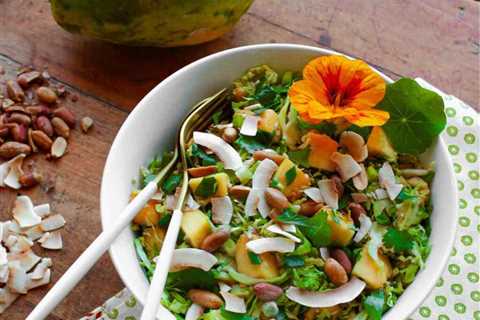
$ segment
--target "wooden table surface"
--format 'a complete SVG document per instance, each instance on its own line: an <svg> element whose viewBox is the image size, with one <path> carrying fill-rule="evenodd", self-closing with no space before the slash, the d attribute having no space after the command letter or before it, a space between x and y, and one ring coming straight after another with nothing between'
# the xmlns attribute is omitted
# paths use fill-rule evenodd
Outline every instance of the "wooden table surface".
<svg viewBox="0 0 480 320"><path fill-rule="evenodd" d="M28 192L36 203L50 201L55 211L66 216L67 224L64 233L64 250L57 252L40 252L54 259L53 281L60 276L101 230L99 215L99 193L102 170L112 140L128 113L149 90L166 77L188 63L217 51L248 44L279 42L297 43L330 48L363 59L396 79L400 76L421 77L479 109L479 50L479 2L471 0L321 0L257 0L233 31L217 41L194 47L168 49L123 47L80 38L65 32L51 18L48 0L0 0L0 64L8 71L4 78L14 75L20 65L32 65L39 69L47 68L55 80L64 84L80 98L75 102L68 100L65 104L76 112L79 118L89 114L95 121L94 130L87 135L74 132L69 154L56 163L45 161L43 156L36 156L43 170L55 177L55 192L45 193L39 188ZM109 258L106 254L89 274L48 319L76 319L100 304L123 287ZM45 293L47 288L35 290L18 300L0 319L23 319ZM0 220L8 219L16 192L0 189Z"/></svg>

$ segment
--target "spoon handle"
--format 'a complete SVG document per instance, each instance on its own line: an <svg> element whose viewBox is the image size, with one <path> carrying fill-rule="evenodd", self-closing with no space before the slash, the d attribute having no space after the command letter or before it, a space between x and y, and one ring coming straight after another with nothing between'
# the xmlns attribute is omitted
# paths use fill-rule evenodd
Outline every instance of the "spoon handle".
<svg viewBox="0 0 480 320"><path fill-rule="evenodd" d="M154 195L158 188L156 182L150 182L125 208L118 216L113 225L107 226L105 230L95 239L70 267L36 306L25 320L42 320L46 318L51 311L55 308L86 274L111 245L117 237L129 224L136 215L145 205L150 198Z"/></svg>
<svg viewBox="0 0 480 320"><path fill-rule="evenodd" d="M177 209L173 212L163 244L159 255L156 259L156 267L153 275L144 307L141 317L141 320L154 320L157 314L157 310L160 305L161 296L163 292L170 267L174 249L175 249L182 218L182 211Z"/></svg>

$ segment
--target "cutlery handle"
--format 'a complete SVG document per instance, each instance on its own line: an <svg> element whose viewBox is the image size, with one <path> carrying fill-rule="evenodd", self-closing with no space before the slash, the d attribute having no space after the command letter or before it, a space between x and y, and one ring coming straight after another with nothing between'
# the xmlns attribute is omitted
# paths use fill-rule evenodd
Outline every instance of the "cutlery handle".
<svg viewBox="0 0 480 320"><path fill-rule="evenodd" d="M153 275L144 307L141 317L141 320L152 320L156 319L157 311L160 305L161 298L164 288L170 267L174 249L175 249L182 218L182 211L177 209L173 212L163 244L159 255L156 259L156 268Z"/></svg>
<svg viewBox="0 0 480 320"><path fill-rule="evenodd" d="M145 205L150 198L154 195L158 188L156 183L150 182L125 208L119 215L114 224L104 230L88 247L69 268L36 306L25 320L44 320L48 315L65 297L85 275L102 255L103 255L117 237L128 225L135 216Z"/></svg>

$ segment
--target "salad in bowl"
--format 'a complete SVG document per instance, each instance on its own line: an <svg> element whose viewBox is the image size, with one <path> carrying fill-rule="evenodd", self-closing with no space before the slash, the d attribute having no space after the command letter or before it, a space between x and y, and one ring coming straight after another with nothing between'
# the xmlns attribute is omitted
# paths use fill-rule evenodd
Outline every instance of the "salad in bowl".
<svg viewBox="0 0 480 320"><path fill-rule="evenodd" d="M342 319L355 320L380 319L397 301L423 267L430 252L431 185L435 175L435 163L423 163L419 158L435 141L446 123L442 99L435 93L421 87L413 80L405 78L389 84L364 62L335 55L317 57L307 63L301 73L295 70L279 73L267 65L253 66L232 83L228 107L214 114L206 131L195 131L187 146L189 194L184 206L181 229L161 303L176 319L201 320L305 319L310 320ZM134 244L140 264L149 279L153 273L171 215L178 199L178 191L182 180L181 163L162 183L161 189L136 216L131 227L135 235ZM141 170L139 189L152 180L173 155L166 151Z"/></svg>

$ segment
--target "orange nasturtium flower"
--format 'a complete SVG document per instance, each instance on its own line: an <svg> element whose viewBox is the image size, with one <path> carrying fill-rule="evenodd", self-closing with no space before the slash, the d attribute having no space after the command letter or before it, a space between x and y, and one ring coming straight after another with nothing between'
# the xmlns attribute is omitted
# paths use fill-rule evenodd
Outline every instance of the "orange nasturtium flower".
<svg viewBox="0 0 480 320"><path fill-rule="evenodd" d="M288 94L292 104L305 122L312 124L317 124L325 120L344 118L349 122L358 126L382 126L389 118L389 112L373 109L384 97L386 86L385 81L364 62L359 60L351 60L341 56L322 56L311 61L303 68L303 80L295 82L291 87Z"/></svg>

